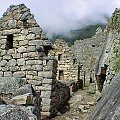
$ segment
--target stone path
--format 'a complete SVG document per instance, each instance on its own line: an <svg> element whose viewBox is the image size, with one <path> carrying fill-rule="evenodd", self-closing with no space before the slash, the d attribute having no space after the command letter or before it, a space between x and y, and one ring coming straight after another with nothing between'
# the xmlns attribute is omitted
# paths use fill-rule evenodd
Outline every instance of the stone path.
<svg viewBox="0 0 120 120"><path fill-rule="evenodd" d="M95 106L96 102L96 95L94 94L89 94L88 91L88 87L84 87L84 90L79 90L72 96L68 102L68 105L67 105L63 107L62 108L58 114L59 115L51 120L88 120L88 116L91 110Z"/></svg>

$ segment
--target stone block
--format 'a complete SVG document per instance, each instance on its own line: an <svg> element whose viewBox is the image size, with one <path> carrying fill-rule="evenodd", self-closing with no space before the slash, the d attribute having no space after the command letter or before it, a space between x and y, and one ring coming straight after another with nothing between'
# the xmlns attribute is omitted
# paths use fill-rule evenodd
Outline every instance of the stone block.
<svg viewBox="0 0 120 120"><path fill-rule="evenodd" d="M28 45L37 45L42 41L40 40L33 40L29 41Z"/></svg>
<svg viewBox="0 0 120 120"><path fill-rule="evenodd" d="M56 76L56 74L51 71L43 71L43 77L48 78L55 78Z"/></svg>
<svg viewBox="0 0 120 120"><path fill-rule="evenodd" d="M35 50L35 46L28 46L27 49L28 52L34 52Z"/></svg>
<svg viewBox="0 0 120 120"><path fill-rule="evenodd" d="M96 91L96 84L94 83L90 83L88 92L92 94L94 94Z"/></svg>
<svg viewBox="0 0 120 120"><path fill-rule="evenodd" d="M37 71L27 71L27 74L30 75L37 76Z"/></svg>
<svg viewBox="0 0 120 120"><path fill-rule="evenodd" d="M16 52L12 49L9 49L7 52L7 54L14 54Z"/></svg>
<svg viewBox="0 0 120 120"><path fill-rule="evenodd" d="M30 52L26 53L23 53L23 57L25 58L29 58L29 60L32 59L36 59L37 58L38 60L38 54L35 52Z"/></svg>
<svg viewBox="0 0 120 120"><path fill-rule="evenodd" d="M44 66L43 69L43 71L53 71L55 74L57 71L57 69L55 67L51 66Z"/></svg>
<svg viewBox="0 0 120 120"><path fill-rule="evenodd" d="M1 68L2 67L6 66L7 62L6 60L2 60L0 63Z"/></svg>
<svg viewBox="0 0 120 120"><path fill-rule="evenodd" d="M0 77L3 77L3 73L4 72L0 71Z"/></svg>
<svg viewBox="0 0 120 120"><path fill-rule="evenodd" d="M20 67L16 66L12 66L14 67L10 67L10 71L15 72L20 70Z"/></svg>
<svg viewBox="0 0 120 120"><path fill-rule="evenodd" d="M28 34L25 39L28 40L35 40L35 34Z"/></svg>
<svg viewBox="0 0 120 120"><path fill-rule="evenodd" d="M42 106L42 112L50 112L51 110L51 106Z"/></svg>
<svg viewBox="0 0 120 120"><path fill-rule="evenodd" d="M43 77L43 71L39 71L38 74L39 77Z"/></svg>
<svg viewBox="0 0 120 120"><path fill-rule="evenodd" d="M19 77L17 78L21 77L19 78L24 78L26 74L25 73L24 71L18 71L13 73L13 77Z"/></svg>
<svg viewBox="0 0 120 120"><path fill-rule="evenodd" d="M1 52L1 56L6 55L7 51L8 50L2 50Z"/></svg>
<svg viewBox="0 0 120 120"><path fill-rule="evenodd" d="M3 58L3 60L10 60L11 59L11 55L4 55Z"/></svg>
<svg viewBox="0 0 120 120"><path fill-rule="evenodd" d="M23 86L19 88L15 91L13 96L16 97L14 96L23 95L29 93L32 95L33 91L31 85L27 84L25 85L23 85ZM22 79L23 81L23 78Z"/></svg>
<svg viewBox="0 0 120 120"><path fill-rule="evenodd" d="M34 65L35 64L35 60L27 60L26 63L26 65Z"/></svg>
<svg viewBox="0 0 120 120"><path fill-rule="evenodd" d="M41 60L35 60L36 65L42 65L43 61Z"/></svg>
<svg viewBox="0 0 120 120"><path fill-rule="evenodd" d="M26 65L42 65L42 60L27 60L26 63Z"/></svg>
<svg viewBox="0 0 120 120"><path fill-rule="evenodd" d="M0 43L2 44L6 44L6 38L1 38L1 42Z"/></svg>
<svg viewBox="0 0 120 120"><path fill-rule="evenodd" d="M43 81L43 77L37 76L33 76L33 80Z"/></svg>
<svg viewBox="0 0 120 120"><path fill-rule="evenodd" d="M28 71L33 70L32 66L30 65L25 65L20 67L22 71Z"/></svg>
<svg viewBox="0 0 120 120"><path fill-rule="evenodd" d="M18 66L23 65L25 65L25 59L23 58L19 59L17 59L17 62Z"/></svg>
<svg viewBox="0 0 120 120"><path fill-rule="evenodd" d="M8 72L4 72L4 77L12 77L12 72L10 71L6 71Z"/></svg>
<svg viewBox="0 0 120 120"><path fill-rule="evenodd" d="M21 54L19 53L15 53L17 54L12 54L13 58L17 59L21 58Z"/></svg>
<svg viewBox="0 0 120 120"><path fill-rule="evenodd" d="M51 97L52 93L51 95L52 91L41 91L41 98L48 98L49 100L52 96Z"/></svg>
<svg viewBox="0 0 120 120"><path fill-rule="evenodd" d="M47 84L43 84L42 82L43 89L41 90L45 91L43 90L48 91L54 90L53 89L53 85Z"/></svg>
<svg viewBox="0 0 120 120"><path fill-rule="evenodd" d="M19 41L19 45L22 46L28 45L28 40L22 40L24 41Z"/></svg>
<svg viewBox="0 0 120 120"><path fill-rule="evenodd" d="M39 27L33 27L28 29L33 33L37 35L40 35L42 31L43 30Z"/></svg>
<svg viewBox="0 0 120 120"><path fill-rule="evenodd" d="M26 48L23 46L19 48L16 50L20 53L22 53L26 52Z"/></svg>
<svg viewBox="0 0 120 120"><path fill-rule="evenodd" d="M42 82L44 84L51 84L56 81L54 80L56 79L52 79L44 78Z"/></svg>
<svg viewBox="0 0 120 120"><path fill-rule="evenodd" d="M28 80L33 79L33 75L26 75L26 79L30 79Z"/></svg>
<svg viewBox="0 0 120 120"><path fill-rule="evenodd" d="M46 120L50 115L51 117L51 113L49 112L41 112L41 119Z"/></svg>
<svg viewBox="0 0 120 120"><path fill-rule="evenodd" d="M43 66L41 65L32 65L33 70L40 71L44 70L43 69Z"/></svg>
<svg viewBox="0 0 120 120"><path fill-rule="evenodd" d="M9 59L8 65L11 66L15 66L17 63L15 59L11 59L10 61Z"/></svg>
<svg viewBox="0 0 120 120"><path fill-rule="evenodd" d="M17 105L33 105L34 104L33 95L30 94L32 93L29 93L25 94L16 96L11 99L11 103Z"/></svg>
<svg viewBox="0 0 120 120"><path fill-rule="evenodd" d="M42 98L41 105L44 106L50 106L51 104L51 99L46 98Z"/></svg>
<svg viewBox="0 0 120 120"><path fill-rule="evenodd" d="M32 85L39 86L43 85L42 84L42 81L34 80L28 80L28 83Z"/></svg>

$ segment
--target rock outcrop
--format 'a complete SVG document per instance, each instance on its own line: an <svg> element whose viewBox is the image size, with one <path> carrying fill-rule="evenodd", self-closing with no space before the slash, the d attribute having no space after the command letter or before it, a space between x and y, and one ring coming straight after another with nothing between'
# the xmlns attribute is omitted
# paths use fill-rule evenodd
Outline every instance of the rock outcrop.
<svg viewBox="0 0 120 120"><path fill-rule="evenodd" d="M120 118L120 71L119 74L118 74L113 78L111 83L109 87L108 87L106 91L102 92L101 97L100 95L100 99L97 104L95 108L91 114L91 117L90 115L89 120L119 120Z"/></svg>
<svg viewBox="0 0 120 120"><path fill-rule="evenodd" d="M13 105L0 105L0 120L37 120L37 117L31 112L31 108L29 106L28 108L24 107L17 106Z"/></svg>
<svg viewBox="0 0 120 120"><path fill-rule="evenodd" d="M98 86L99 90L102 91L97 104L95 108L91 114L90 119L91 120L119 120L120 118L120 9L116 9L114 13L113 14L112 18L111 18L107 27L107 39L106 44L104 48L100 57L96 71L96 74Z"/></svg>

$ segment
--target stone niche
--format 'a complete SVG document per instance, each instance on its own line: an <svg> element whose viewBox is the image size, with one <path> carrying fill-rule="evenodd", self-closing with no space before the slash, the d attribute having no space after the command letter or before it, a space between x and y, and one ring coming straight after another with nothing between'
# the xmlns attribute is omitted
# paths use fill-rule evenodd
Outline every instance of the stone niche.
<svg viewBox="0 0 120 120"><path fill-rule="evenodd" d="M54 112L56 108L62 104L68 99L69 95L69 89L65 86L64 85L64 89L60 90L58 93L62 92L58 98L59 102L60 103L54 102L54 101L56 97L57 86L56 77L57 62L55 58L49 57L47 56L48 52L52 47L52 45L50 41L48 41L44 33L40 27L37 23L34 17L30 12L30 8L29 10L24 4L19 4L21 5L11 5L3 15L3 16L0 20L0 77L13 77L20 78L30 84L36 93L38 98L39 98L39 103L38 101L37 106L39 106L40 111L39 115L41 119L51 116ZM61 96L65 96L63 91L67 90L65 94L68 94L65 98L61 97ZM63 100L59 99L59 98L63 98L64 100L63 102Z"/></svg>

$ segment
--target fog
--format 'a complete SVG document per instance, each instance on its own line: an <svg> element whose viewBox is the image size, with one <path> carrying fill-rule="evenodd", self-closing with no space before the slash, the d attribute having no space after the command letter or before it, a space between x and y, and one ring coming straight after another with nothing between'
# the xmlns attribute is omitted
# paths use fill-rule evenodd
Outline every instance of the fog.
<svg viewBox="0 0 120 120"><path fill-rule="evenodd" d="M42 28L47 34L49 36L54 33L57 34L62 34L62 33L66 34L70 31L72 30L76 30L84 27L88 25L99 23L107 23L106 16L109 17L111 16L116 7L120 7L120 0L31 0L33 1L27 0L5 0L0 2L0 16L2 16L2 15L11 4L20 4L24 3L26 6L30 8L32 13L34 14L37 21Z"/></svg>

